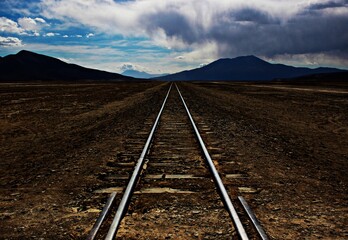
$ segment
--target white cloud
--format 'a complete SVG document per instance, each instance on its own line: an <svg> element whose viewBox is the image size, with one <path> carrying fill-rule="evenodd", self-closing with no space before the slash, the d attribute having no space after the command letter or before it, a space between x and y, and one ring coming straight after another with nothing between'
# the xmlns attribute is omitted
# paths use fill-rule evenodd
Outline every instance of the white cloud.
<svg viewBox="0 0 348 240"><path fill-rule="evenodd" d="M95 34L91 33L89 33L85 35L87 36L85 37L89 38L95 36Z"/></svg>
<svg viewBox="0 0 348 240"><path fill-rule="evenodd" d="M63 38L68 38L70 36L66 35L63 35Z"/></svg>
<svg viewBox="0 0 348 240"><path fill-rule="evenodd" d="M34 19L36 22L45 23L47 22L43 19L41 18L36 18Z"/></svg>
<svg viewBox="0 0 348 240"><path fill-rule="evenodd" d="M23 46L22 42L23 41L15 37L1 37L0 35L0 47L19 47Z"/></svg>
<svg viewBox="0 0 348 240"><path fill-rule="evenodd" d="M137 67L131 63L126 63L122 64L119 68L122 72L128 70L137 70Z"/></svg>
<svg viewBox="0 0 348 240"><path fill-rule="evenodd" d="M19 18L18 21L19 26L26 31L36 31L40 28L39 27L34 19L26 17L22 18Z"/></svg>
<svg viewBox="0 0 348 240"><path fill-rule="evenodd" d="M71 58L58 57L58 59L64 62L69 63L75 63L73 62L77 61Z"/></svg>
<svg viewBox="0 0 348 240"><path fill-rule="evenodd" d="M120 73L122 73L127 70L133 70L137 71L150 73L154 71L152 69L145 66L141 65L141 63L135 63L137 64L131 63L122 63L121 65L117 66L115 70Z"/></svg>
<svg viewBox="0 0 348 240"><path fill-rule="evenodd" d="M55 34L50 32L45 34L44 35L44 36L48 37L52 37L56 35Z"/></svg>
<svg viewBox="0 0 348 240"><path fill-rule="evenodd" d="M75 35L75 37L80 38L84 37L81 35Z"/></svg>
<svg viewBox="0 0 348 240"><path fill-rule="evenodd" d="M47 25L45 20L41 18L35 18L35 19L28 17L19 18L16 22L12 20L5 17L0 17L0 31L4 32L13 33L21 35L38 36L40 35L40 31L43 27Z"/></svg>
<svg viewBox="0 0 348 240"><path fill-rule="evenodd" d="M209 41L211 42L206 42L201 44L197 44L193 46L193 50L182 54L182 56L186 61L194 63L200 63L203 62L201 61L210 62L220 57L219 54L219 47L217 43L213 41Z"/></svg>
<svg viewBox="0 0 348 240"><path fill-rule="evenodd" d="M52 37L60 35L60 33L56 33L50 32L43 35L46 37Z"/></svg>
<svg viewBox="0 0 348 240"><path fill-rule="evenodd" d="M39 32L43 27L48 26L48 25L44 19L40 18L35 18L35 19L28 17L22 17L24 18L20 18L17 20L19 25L24 31L29 32Z"/></svg>
<svg viewBox="0 0 348 240"><path fill-rule="evenodd" d="M24 30L18 26L17 22L14 21L5 17L0 17L0 31L3 32L13 33L20 34L24 34Z"/></svg>

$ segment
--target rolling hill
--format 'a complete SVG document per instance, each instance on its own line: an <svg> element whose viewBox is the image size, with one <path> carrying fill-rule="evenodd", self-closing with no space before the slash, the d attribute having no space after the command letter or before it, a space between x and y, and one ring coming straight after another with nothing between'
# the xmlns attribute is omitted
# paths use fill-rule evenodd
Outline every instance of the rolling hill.
<svg viewBox="0 0 348 240"><path fill-rule="evenodd" d="M181 72L157 78L163 80L179 81L200 80L236 80L240 81L257 80L265 80L284 79L300 77L301 76L317 74L339 72L346 72L348 71L332 68L319 68L313 69L301 67L294 67L281 64L272 64L254 56L244 56L231 59L220 59L203 67L191 70Z"/></svg>
<svg viewBox="0 0 348 240"><path fill-rule="evenodd" d="M81 80L131 80L132 78L123 76L119 74L87 68L74 64L67 63L55 58L47 56L24 50L23 50L14 55L10 55L0 58L0 81L17 81L40 80L53 80L58 81Z"/></svg>

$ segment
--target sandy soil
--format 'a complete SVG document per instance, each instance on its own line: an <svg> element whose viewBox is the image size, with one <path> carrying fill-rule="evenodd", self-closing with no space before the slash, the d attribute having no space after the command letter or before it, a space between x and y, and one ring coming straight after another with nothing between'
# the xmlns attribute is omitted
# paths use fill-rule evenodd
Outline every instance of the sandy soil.
<svg viewBox="0 0 348 240"><path fill-rule="evenodd" d="M168 85L156 82L140 83L86 84L0 84L0 217L1 239L84 239L108 196L105 192L97 194L96 190L113 186L104 179L108 172L117 170L120 175L131 172L117 167L116 161L140 154L139 149L133 149L128 141L143 141L159 109ZM234 200L240 194L246 198L272 239L343 239L348 237L347 223L348 211L347 205L348 115L348 103L347 86L332 88L321 86L305 86L306 89L317 89L313 91L290 89L304 86L278 86L260 87L239 83L178 83L194 117L199 123L205 141ZM237 172L247 177L238 180L229 178L229 174ZM215 239L223 239L218 234Z"/></svg>

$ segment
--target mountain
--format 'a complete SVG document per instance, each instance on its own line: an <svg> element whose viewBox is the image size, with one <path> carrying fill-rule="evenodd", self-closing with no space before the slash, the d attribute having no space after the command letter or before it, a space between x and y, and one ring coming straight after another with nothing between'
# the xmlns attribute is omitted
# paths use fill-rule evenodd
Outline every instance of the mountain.
<svg viewBox="0 0 348 240"><path fill-rule="evenodd" d="M146 72L134 70L127 70L121 73L122 75L136 78L140 78L147 79L152 78L159 77L167 75L168 74L150 74Z"/></svg>
<svg viewBox="0 0 348 240"><path fill-rule="evenodd" d="M128 80L133 78L123 76L119 74L82 67L74 64L69 64L55 58L39 54L24 50L23 50L14 55L10 55L0 58L0 81L16 81L39 80L86 80Z"/></svg>
<svg viewBox="0 0 348 240"><path fill-rule="evenodd" d="M232 59L220 59L203 67L173 74L158 78L156 79L167 80L178 80L182 81L191 80L238 80L242 81L251 80L268 80L288 78L293 78L306 75L337 72L345 72L343 70L332 68L319 68L313 69L301 67L294 67L281 64L272 64L254 56L245 56Z"/></svg>

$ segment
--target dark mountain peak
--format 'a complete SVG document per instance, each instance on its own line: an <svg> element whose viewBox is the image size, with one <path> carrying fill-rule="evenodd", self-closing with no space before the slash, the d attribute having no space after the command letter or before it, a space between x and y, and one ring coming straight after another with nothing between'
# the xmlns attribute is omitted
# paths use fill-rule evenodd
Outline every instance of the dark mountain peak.
<svg viewBox="0 0 348 240"><path fill-rule="evenodd" d="M69 80L125 80L132 79L118 74L87 68L73 64L69 64L56 58L32 52L26 50L22 50L14 55L9 55L1 59L0 64L0 81L31 80L62 80L60 81Z"/></svg>
<svg viewBox="0 0 348 240"><path fill-rule="evenodd" d="M209 64L202 68L210 69L213 68L225 68L236 67L238 68L248 66L256 66L254 65L262 66L271 64L255 56L251 55L247 56L242 56L234 58L223 58Z"/></svg>
<svg viewBox="0 0 348 240"><path fill-rule="evenodd" d="M33 52L26 50L22 50L20 51L15 55L40 55Z"/></svg>
<svg viewBox="0 0 348 240"><path fill-rule="evenodd" d="M245 61L245 62L254 63L262 63L265 64L263 63L271 64L266 61L253 55L250 55L248 56L237 57L236 60Z"/></svg>
<svg viewBox="0 0 348 240"><path fill-rule="evenodd" d="M248 55L244 56L240 56L235 58L237 60L259 60L263 61L263 60L253 55Z"/></svg>
<svg viewBox="0 0 348 240"><path fill-rule="evenodd" d="M17 54L13 55L9 55L16 58L24 59L22 58L31 58L29 59L34 58L51 58L51 57L43 55L36 53L26 50L23 50L19 51Z"/></svg>
<svg viewBox="0 0 348 240"><path fill-rule="evenodd" d="M62 62L62 61L53 57L48 56L40 54L26 50L22 50L17 53L17 54L11 56L18 58L22 60L29 60L27 61L34 60L45 61L49 60L51 61Z"/></svg>
<svg viewBox="0 0 348 240"><path fill-rule="evenodd" d="M326 68L308 69L310 68L298 68L281 64L273 64L252 55L247 56L243 56L230 59L231 58L220 59L203 67L170 75L160 78L166 80L242 80L270 80L284 78L292 78L311 74L315 74L335 72L340 72L340 69Z"/></svg>
<svg viewBox="0 0 348 240"><path fill-rule="evenodd" d="M226 58L217 60L216 62L235 63L250 63L248 64L255 63L269 63L253 55L249 55L247 56L241 56L234 58Z"/></svg>

